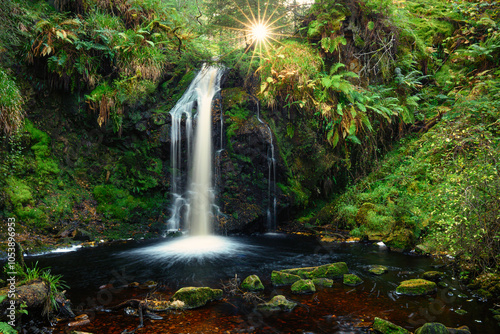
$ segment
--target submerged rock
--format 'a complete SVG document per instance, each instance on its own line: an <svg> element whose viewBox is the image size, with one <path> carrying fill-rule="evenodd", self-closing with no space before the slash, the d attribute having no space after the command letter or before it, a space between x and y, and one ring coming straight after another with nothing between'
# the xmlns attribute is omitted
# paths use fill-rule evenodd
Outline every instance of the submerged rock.
<svg viewBox="0 0 500 334"><path fill-rule="evenodd" d="M278 271L273 271L271 275L271 280L273 285L278 286L293 284L295 282L301 279L300 277L296 275Z"/></svg>
<svg viewBox="0 0 500 334"><path fill-rule="evenodd" d="M411 334L411 332L393 323L383 319L376 317L375 316L373 327L373 329L377 332L384 334Z"/></svg>
<svg viewBox="0 0 500 334"><path fill-rule="evenodd" d="M466 310L461 309L457 309L453 312L457 313L455 314L464 315L468 313Z"/></svg>
<svg viewBox="0 0 500 334"><path fill-rule="evenodd" d="M241 288L248 291L253 291L264 290L264 287L260 279L257 275L249 275L241 284Z"/></svg>
<svg viewBox="0 0 500 334"><path fill-rule="evenodd" d="M447 328L449 333L452 334L471 334L470 329L466 326L460 326L462 327L454 328Z"/></svg>
<svg viewBox="0 0 500 334"><path fill-rule="evenodd" d="M415 334L449 334L449 332L448 328L444 325L440 323L426 323L415 331Z"/></svg>
<svg viewBox="0 0 500 334"><path fill-rule="evenodd" d="M385 266L381 265L372 265L368 271L372 274L377 275L381 275L387 272L388 270L389 269Z"/></svg>
<svg viewBox="0 0 500 334"><path fill-rule="evenodd" d="M436 283L423 279L412 279L401 282L400 284L396 289L397 293L411 296L424 295L436 292L437 287Z"/></svg>
<svg viewBox="0 0 500 334"><path fill-rule="evenodd" d="M445 277L445 273L438 271L426 271L428 272L424 272L422 276L424 279L436 282L442 281L441 280Z"/></svg>
<svg viewBox="0 0 500 334"><path fill-rule="evenodd" d="M356 275L354 274L344 274L343 277L343 284L350 286L355 286L359 285L363 283L363 280Z"/></svg>
<svg viewBox="0 0 500 334"><path fill-rule="evenodd" d="M184 308L188 309L195 308L203 306L208 302L214 300L218 300L222 298L222 290L218 289L214 289L207 287L185 287L178 290L171 298L171 302L180 301L184 303Z"/></svg>
<svg viewBox="0 0 500 334"><path fill-rule="evenodd" d="M333 281L332 279L324 278L317 278L313 279L314 286L332 287L333 285Z"/></svg>
<svg viewBox="0 0 500 334"><path fill-rule="evenodd" d="M301 294L312 293L316 292L316 289L314 284L312 280L306 280L302 279L292 284L291 289L292 293L297 294Z"/></svg>
<svg viewBox="0 0 500 334"><path fill-rule="evenodd" d="M281 272L296 275L303 279L326 278L336 278L348 273L348 268L345 262L338 262L336 263L326 264L321 266L313 267L296 268L290 269L281 270Z"/></svg>
<svg viewBox="0 0 500 334"><path fill-rule="evenodd" d="M297 304L294 302L288 300L282 295L277 295L272 298L269 302L260 304L257 305L257 309L260 311L268 312L285 311L290 311L294 309L294 308Z"/></svg>

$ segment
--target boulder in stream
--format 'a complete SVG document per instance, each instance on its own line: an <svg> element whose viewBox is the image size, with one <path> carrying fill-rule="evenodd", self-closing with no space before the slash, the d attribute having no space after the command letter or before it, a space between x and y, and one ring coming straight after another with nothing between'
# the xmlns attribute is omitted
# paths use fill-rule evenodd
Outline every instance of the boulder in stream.
<svg viewBox="0 0 500 334"><path fill-rule="evenodd" d="M260 279L257 275L249 275L241 284L241 288L248 291L255 291L264 290L264 287Z"/></svg>
<svg viewBox="0 0 500 334"><path fill-rule="evenodd" d="M294 309L294 308L297 304L294 302L287 300L285 296L281 295L275 295L269 302L260 304L257 305L257 309L262 312L267 312L286 311L290 311Z"/></svg>
<svg viewBox="0 0 500 334"><path fill-rule="evenodd" d="M448 328L444 325L440 323L426 323L415 331L415 334L449 334L449 332Z"/></svg>
<svg viewBox="0 0 500 334"><path fill-rule="evenodd" d="M301 279L298 275L291 274L280 271L273 271L271 275L271 280L273 285L278 286L293 284L295 282Z"/></svg>
<svg viewBox="0 0 500 334"><path fill-rule="evenodd" d="M350 286L355 286L359 285L363 283L363 280L356 275L354 274L344 274L343 277L343 284Z"/></svg>
<svg viewBox="0 0 500 334"><path fill-rule="evenodd" d="M208 302L214 300L220 300L222 297L222 290L218 289L214 289L207 287L185 287L180 289L171 297L171 302L180 301L184 303L184 308L188 309L197 308L203 306Z"/></svg>
<svg viewBox="0 0 500 334"><path fill-rule="evenodd" d="M384 334L411 334L411 332L402 327L399 326L389 321L376 317L375 317L374 321L373 328L376 332Z"/></svg>
<svg viewBox="0 0 500 334"><path fill-rule="evenodd" d="M438 282L442 280L445 276L446 275L442 272L438 271L426 271L428 272L424 272L422 276L423 278L424 279L435 282Z"/></svg>
<svg viewBox="0 0 500 334"><path fill-rule="evenodd" d="M372 274L377 275L381 275L387 272L388 270L389 269L385 266L381 265L372 265L368 271Z"/></svg>
<svg viewBox="0 0 500 334"><path fill-rule="evenodd" d="M436 283L423 279L409 279L411 280L406 280L400 283L400 285L396 288L396 292L400 294L414 296L418 296L430 294L436 292L437 287Z"/></svg>
<svg viewBox="0 0 500 334"><path fill-rule="evenodd" d="M335 263L327 264L315 267L310 267L287 269L281 270L281 272L296 275L303 279L326 278L336 278L340 277L344 274L348 274L348 268L345 262L339 262Z"/></svg>
<svg viewBox="0 0 500 334"><path fill-rule="evenodd" d="M291 288L291 292L295 294L304 294L317 292L314 284L312 280L306 280L302 279L292 284Z"/></svg>
<svg viewBox="0 0 500 334"><path fill-rule="evenodd" d="M332 279L324 278L317 278L313 279L314 286L332 287L333 285L333 281Z"/></svg>

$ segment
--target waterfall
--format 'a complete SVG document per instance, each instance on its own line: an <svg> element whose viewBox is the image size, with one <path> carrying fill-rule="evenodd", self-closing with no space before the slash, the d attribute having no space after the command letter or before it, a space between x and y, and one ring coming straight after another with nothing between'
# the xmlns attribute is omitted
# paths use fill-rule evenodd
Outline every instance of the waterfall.
<svg viewBox="0 0 500 334"><path fill-rule="evenodd" d="M268 201L267 220L267 227L268 231L272 231L276 230L277 224L276 225L277 211L276 186L276 163L272 132L268 124L263 122L260 117L260 109L258 101L257 103L257 118L260 123L266 126L269 132L270 142L270 148L267 153L268 159L268 195L269 203Z"/></svg>
<svg viewBox="0 0 500 334"><path fill-rule="evenodd" d="M213 162L212 147L212 101L214 96L220 89L220 80L222 73L221 68L204 65L181 98L170 112L172 121L171 130L171 154L172 172L171 187L172 197L171 216L167 223L169 231L176 231L180 229L182 220L186 228L190 228L192 234L201 235L208 235L211 231L211 227L214 193L212 187L212 166ZM182 161L182 122L185 118L186 147L187 157ZM188 180L190 184L186 195L182 186L182 171L184 165L189 174ZM195 133L193 137L193 109L197 106Z"/></svg>

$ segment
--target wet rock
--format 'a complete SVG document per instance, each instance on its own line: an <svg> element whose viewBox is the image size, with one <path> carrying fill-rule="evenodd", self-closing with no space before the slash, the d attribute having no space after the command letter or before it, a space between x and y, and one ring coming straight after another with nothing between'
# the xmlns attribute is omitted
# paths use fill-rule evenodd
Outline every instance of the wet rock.
<svg viewBox="0 0 500 334"><path fill-rule="evenodd" d="M460 326L462 327L454 328L447 328L449 333L452 334L471 334L470 329L466 326Z"/></svg>
<svg viewBox="0 0 500 334"><path fill-rule="evenodd" d="M449 334L448 328L444 325L440 323L426 323L415 331L415 334Z"/></svg>
<svg viewBox="0 0 500 334"><path fill-rule="evenodd" d="M461 309L457 309L453 312L457 313L455 314L464 315L468 313L466 310Z"/></svg>
<svg viewBox="0 0 500 334"><path fill-rule="evenodd" d="M329 279L340 277L344 274L348 274L348 268L345 262L338 262L336 263L327 264L320 266L314 267L310 267L287 269L281 271L281 272L299 276L299 277L304 279L325 278L331 278Z"/></svg>
<svg viewBox="0 0 500 334"><path fill-rule="evenodd" d="M343 277L343 284L350 286L355 286L359 285L363 283L363 280L356 275L354 274L344 274Z"/></svg>
<svg viewBox="0 0 500 334"><path fill-rule="evenodd" d="M389 269L385 266L381 265L372 265L368 271L372 274L377 275L381 275L387 272L388 270Z"/></svg>
<svg viewBox="0 0 500 334"><path fill-rule="evenodd" d="M92 238L91 233L80 228L76 228L71 234L73 240L80 241L90 241Z"/></svg>
<svg viewBox="0 0 500 334"><path fill-rule="evenodd" d="M428 281L423 279L412 279L401 282L400 285L396 289L396 293L413 296L425 295L430 294L436 292L437 286L435 282Z"/></svg>
<svg viewBox="0 0 500 334"><path fill-rule="evenodd" d="M260 279L257 275L249 275L241 284L241 288L248 291L255 291L264 290L264 287Z"/></svg>
<svg viewBox="0 0 500 334"><path fill-rule="evenodd" d="M438 282L438 286L442 288L446 288L450 285L448 283L441 281L442 282Z"/></svg>
<svg viewBox="0 0 500 334"><path fill-rule="evenodd" d="M204 306L208 302L214 300L218 300L222 298L222 290L218 289L214 289L207 287L185 287L180 289L171 297L171 301L181 301L185 304L184 308L190 309L199 307Z"/></svg>
<svg viewBox="0 0 500 334"><path fill-rule="evenodd" d="M375 316L373 327L373 329L377 332L384 334L411 334L411 332L393 323L383 319L376 317Z"/></svg>
<svg viewBox="0 0 500 334"><path fill-rule="evenodd" d="M306 280L302 279L292 284L291 288L291 292L295 294L304 294L317 292L314 284L312 280Z"/></svg>
<svg viewBox="0 0 500 334"><path fill-rule="evenodd" d="M434 282L438 282L442 280L445 276L445 273L438 271L426 271L428 272L424 272L422 276L424 279L429 280Z"/></svg>
<svg viewBox="0 0 500 334"><path fill-rule="evenodd" d="M271 275L271 280L273 285L278 286L293 284L295 282L301 279L300 277L296 275L278 271L273 271Z"/></svg>
<svg viewBox="0 0 500 334"><path fill-rule="evenodd" d="M138 286L141 289L149 289L157 287L158 283L154 281L150 280L143 283Z"/></svg>
<svg viewBox="0 0 500 334"><path fill-rule="evenodd" d="M287 300L285 296L281 295L277 295L272 298L269 302L260 304L257 305L257 309L260 311L267 312L286 311L290 311L294 309L294 308L297 304L294 302Z"/></svg>
<svg viewBox="0 0 500 334"><path fill-rule="evenodd" d="M333 285L333 281L332 279L324 278L317 278L313 279L314 286L332 287Z"/></svg>

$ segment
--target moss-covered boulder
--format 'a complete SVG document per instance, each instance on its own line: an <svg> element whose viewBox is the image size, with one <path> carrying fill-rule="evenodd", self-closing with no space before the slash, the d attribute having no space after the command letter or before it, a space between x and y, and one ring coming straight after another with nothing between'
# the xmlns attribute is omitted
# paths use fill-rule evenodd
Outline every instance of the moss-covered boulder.
<svg viewBox="0 0 500 334"><path fill-rule="evenodd" d="M301 294L312 293L316 292L316 289L314 284L312 280L306 280L302 279L292 284L291 289L292 293L297 294Z"/></svg>
<svg viewBox="0 0 500 334"><path fill-rule="evenodd" d="M384 334L411 334L411 332L393 323L383 319L376 317L375 317L374 321L373 328L376 332Z"/></svg>
<svg viewBox="0 0 500 334"><path fill-rule="evenodd" d="M395 251L400 252L409 250L413 248L416 238L414 232L408 229L404 228L394 229L383 241L389 247L391 251Z"/></svg>
<svg viewBox="0 0 500 334"><path fill-rule="evenodd" d="M411 280L406 280L400 283L400 285L396 288L396 292L400 294L408 295L413 296L421 295L425 295L433 293L436 291L437 287L436 283L427 280L421 279L409 279Z"/></svg>
<svg viewBox="0 0 500 334"><path fill-rule="evenodd" d="M356 275L354 274L344 274L343 277L343 284L350 286L355 286L359 285L363 283L363 280Z"/></svg>
<svg viewBox="0 0 500 334"><path fill-rule="evenodd" d="M438 271L426 271L428 272L424 272L422 276L424 279L429 280L434 282L438 282L442 280L445 276L446 275L442 272Z"/></svg>
<svg viewBox="0 0 500 334"><path fill-rule="evenodd" d="M333 278L340 277L344 274L348 273L348 268L345 262L338 262L336 263L327 264L320 266L314 267L310 267L287 269L283 270L280 272L296 275L303 279L326 278Z"/></svg>
<svg viewBox="0 0 500 334"><path fill-rule="evenodd" d="M264 290L264 287L260 279L257 275L250 275L242 282L241 287L243 289L249 291L255 291Z"/></svg>
<svg viewBox="0 0 500 334"><path fill-rule="evenodd" d="M415 334L449 334L449 332L448 328L444 325L440 323L426 323L415 331Z"/></svg>
<svg viewBox="0 0 500 334"><path fill-rule="evenodd" d="M462 327L454 328L447 328L449 333L452 334L471 334L471 333L470 329L466 326L460 326Z"/></svg>
<svg viewBox="0 0 500 334"><path fill-rule="evenodd" d="M367 217L369 212L371 211L375 211L376 209L376 205L371 203L364 203L358 210L355 217L355 220L358 225L359 226L366 225L367 223Z"/></svg>
<svg viewBox="0 0 500 334"><path fill-rule="evenodd" d="M257 309L262 312L267 312L286 311L290 311L294 309L294 308L297 304L294 302L287 300L285 296L281 295L277 295L272 298L269 302L260 304L257 305Z"/></svg>
<svg viewBox="0 0 500 334"><path fill-rule="evenodd" d="M273 285L278 286L293 284L295 282L301 279L299 276L279 271L273 271L271 275L271 280Z"/></svg>
<svg viewBox="0 0 500 334"><path fill-rule="evenodd" d="M199 307L204 306L208 302L214 300L218 300L222 298L222 290L218 289L214 289L207 287L185 287L180 289L171 297L171 301L182 301L184 304L184 308L190 309Z"/></svg>
<svg viewBox="0 0 500 334"><path fill-rule="evenodd" d="M385 266L381 265L372 265L368 271L372 274L377 275L381 275L387 272L388 270L389 269Z"/></svg>
<svg viewBox="0 0 500 334"><path fill-rule="evenodd" d="M314 286L332 287L333 285L333 281L332 279L324 278L317 278L313 279Z"/></svg>

